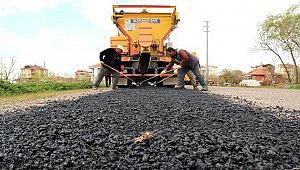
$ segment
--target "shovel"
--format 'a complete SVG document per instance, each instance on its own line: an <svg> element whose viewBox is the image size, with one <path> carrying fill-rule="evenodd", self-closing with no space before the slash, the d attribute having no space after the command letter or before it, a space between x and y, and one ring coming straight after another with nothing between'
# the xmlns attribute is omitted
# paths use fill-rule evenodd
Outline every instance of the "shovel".
<svg viewBox="0 0 300 170"><path fill-rule="evenodd" d="M150 80L159 76L161 75L159 74L153 77L151 77L140 82L139 84L141 85L141 84ZM172 69L165 72L166 73L168 73L172 71L176 70L176 68L174 69ZM173 73L172 77L174 75Z"/></svg>
<svg viewBox="0 0 300 170"><path fill-rule="evenodd" d="M149 85L154 86L155 86L160 83L164 81L177 74L176 72L175 74L173 74L155 83Z"/></svg>
<svg viewBox="0 0 300 170"><path fill-rule="evenodd" d="M104 63L103 64L103 65L113 70L114 71L118 72L118 73L123 75L125 77L131 81L136 84L136 82L135 81L124 74L116 69L111 67Z"/></svg>

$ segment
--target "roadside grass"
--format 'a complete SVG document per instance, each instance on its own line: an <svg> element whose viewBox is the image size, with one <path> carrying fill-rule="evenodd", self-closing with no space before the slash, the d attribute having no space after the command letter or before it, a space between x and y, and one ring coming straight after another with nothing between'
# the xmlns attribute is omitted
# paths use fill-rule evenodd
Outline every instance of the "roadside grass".
<svg viewBox="0 0 300 170"><path fill-rule="evenodd" d="M264 85L260 87L263 88L269 88L273 89L271 88L278 89L291 89L300 90L300 85L294 85L296 84L290 85L281 84L277 84L275 85Z"/></svg>
<svg viewBox="0 0 300 170"><path fill-rule="evenodd" d="M54 90L47 91L43 91L31 93L27 93L14 95L4 96L0 96L0 105L14 104L24 102L28 102L33 101L39 99L44 99L54 97L71 94L81 93L86 92L93 91L93 89L89 88L86 88L82 89L69 90L57 91L52 91ZM99 87L105 89L105 83L101 83Z"/></svg>
<svg viewBox="0 0 300 170"><path fill-rule="evenodd" d="M17 95L9 96L0 96L0 105L11 104L15 104L15 103L32 101L38 99L40 99L54 97L62 95L69 94L79 93L91 90L92 89L77 89L75 90L57 91L49 91L33 93L29 93Z"/></svg>
<svg viewBox="0 0 300 170"><path fill-rule="evenodd" d="M83 89L92 88L92 82L84 80L85 81L60 82L56 81L52 81L32 82L26 82L12 83L8 81L0 80L0 96L11 96L24 94L35 93L50 91L62 91L79 89Z"/></svg>
<svg viewBox="0 0 300 170"><path fill-rule="evenodd" d="M296 84L298 85L291 85L291 87L289 88L294 89L300 90L300 84Z"/></svg>

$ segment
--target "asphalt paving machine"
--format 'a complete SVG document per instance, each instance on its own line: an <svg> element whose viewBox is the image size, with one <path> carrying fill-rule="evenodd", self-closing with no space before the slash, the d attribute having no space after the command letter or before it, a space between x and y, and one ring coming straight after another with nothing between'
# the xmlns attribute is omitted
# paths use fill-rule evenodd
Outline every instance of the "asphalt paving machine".
<svg viewBox="0 0 300 170"><path fill-rule="evenodd" d="M160 86L165 86L174 87L177 82L177 75L172 71L160 77L159 74L171 60L171 57L163 55L165 50L170 44L168 40L170 33L176 28L179 21L178 14L176 10L176 6L158 5L113 5L113 11L112 20L118 29L118 35L110 38L110 46L114 48L118 45L122 45L125 49L121 55L121 70L120 79L118 83L119 86L129 86L133 83L154 83Z"/></svg>

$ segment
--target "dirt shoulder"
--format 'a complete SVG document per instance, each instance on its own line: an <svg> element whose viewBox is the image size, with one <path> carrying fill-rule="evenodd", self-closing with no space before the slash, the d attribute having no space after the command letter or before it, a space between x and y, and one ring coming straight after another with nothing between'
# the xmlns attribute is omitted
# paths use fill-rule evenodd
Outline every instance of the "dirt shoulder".
<svg viewBox="0 0 300 170"><path fill-rule="evenodd" d="M8 104L4 102L4 105L1 101L0 106L0 114L3 114L7 112L11 112L13 111L26 109L26 108L34 106L41 106L45 105L50 102L59 101L65 100L76 99L82 96L86 96L88 95L100 93L111 90L110 88L102 88L104 89L95 90L89 89L77 91L66 91L59 93L59 92L54 94L38 96L40 94L30 94L32 95L36 95L36 96L33 100L32 97L28 97L28 99L26 102L26 97L22 96L23 97L25 97L20 102L16 102L12 103L8 102ZM15 96L13 96L17 98L21 96Z"/></svg>

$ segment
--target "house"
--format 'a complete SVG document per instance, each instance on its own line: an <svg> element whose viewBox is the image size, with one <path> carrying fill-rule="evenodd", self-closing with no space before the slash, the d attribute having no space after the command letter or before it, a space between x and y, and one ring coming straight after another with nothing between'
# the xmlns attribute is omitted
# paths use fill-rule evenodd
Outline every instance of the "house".
<svg viewBox="0 0 300 170"><path fill-rule="evenodd" d="M91 79L91 76L89 72L85 70L77 70L75 73L75 79L87 79L87 80Z"/></svg>
<svg viewBox="0 0 300 170"><path fill-rule="evenodd" d="M216 77L218 76L218 67L212 66L208 66L208 81L209 85L212 85L217 83ZM205 66L201 66L200 69L200 70L203 74L205 78L206 75L206 68Z"/></svg>
<svg viewBox="0 0 300 170"><path fill-rule="evenodd" d="M278 73L282 74L283 76L283 78L288 79L287 71L288 71L289 74L291 79L295 79L296 72L295 69L295 65L291 64L285 64L285 65L287 69L287 70L285 68L283 64L279 64L276 69Z"/></svg>
<svg viewBox="0 0 300 170"><path fill-rule="evenodd" d="M90 70L89 69L90 78L91 76L91 81L94 82L95 78L96 80L97 75L101 68L101 67L100 63L94 65L88 66Z"/></svg>
<svg viewBox="0 0 300 170"><path fill-rule="evenodd" d="M40 80L48 77L48 69L46 69L41 66L33 65L34 66L28 65L25 66L25 67L21 69L20 79L23 80L33 80L35 79Z"/></svg>
<svg viewBox="0 0 300 170"><path fill-rule="evenodd" d="M208 66L208 75L209 77L213 76L217 76L218 67L212 66ZM205 66L201 66L200 70L202 71L205 76L206 71L206 67Z"/></svg>
<svg viewBox="0 0 300 170"><path fill-rule="evenodd" d="M273 70L275 70L275 68L273 65L269 64L262 64L262 65L251 67L251 71L250 72L245 74L244 77L244 79L249 80L255 80L259 81L262 85L276 84L279 83L282 79L282 74L277 73Z"/></svg>

